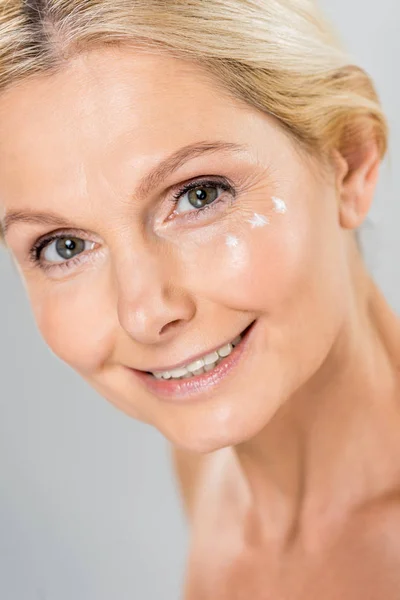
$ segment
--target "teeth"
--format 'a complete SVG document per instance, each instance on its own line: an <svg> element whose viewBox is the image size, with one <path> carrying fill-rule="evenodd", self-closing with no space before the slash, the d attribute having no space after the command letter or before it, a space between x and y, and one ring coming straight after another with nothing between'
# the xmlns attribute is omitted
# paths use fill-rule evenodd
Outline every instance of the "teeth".
<svg viewBox="0 0 400 600"><path fill-rule="evenodd" d="M195 371L200 369L203 368L205 363L203 359L199 359L187 365L186 369L191 372L194 373Z"/></svg>
<svg viewBox="0 0 400 600"><path fill-rule="evenodd" d="M188 370L186 368L182 367L170 371L170 374L172 378L178 378L183 376L186 375Z"/></svg>
<svg viewBox="0 0 400 600"><path fill-rule="evenodd" d="M216 351L208 354L202 358L198 359L187 365L173 370L162 372L154 372L153 374L156 379L184 379L211 371L223 358L229 356L235 346L241 341L242 337L239 334L232 342L225 345Z"/></svg>
<svg viewBox="0 0 400 600"><path fill-rule="evenodd" d="M209 354L204 357L204 364L207 365L211 365L216 362L219 358L219 356L217 352L214 352Z"/></svg>
<svg viewBox="0 0 400 600"><path fill-rule="evenodd" d="M233 348L232 344L229 343L221 348L217 351L219 356L223 358L224 357L226 357L232 352Z"/></svg>

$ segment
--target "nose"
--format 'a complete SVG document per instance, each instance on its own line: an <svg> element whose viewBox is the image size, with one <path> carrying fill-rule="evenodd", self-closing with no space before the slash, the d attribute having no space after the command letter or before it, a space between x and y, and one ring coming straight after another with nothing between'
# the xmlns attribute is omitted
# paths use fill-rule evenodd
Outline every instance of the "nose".
<svg viewBox="0 0 400 600"><path fill-rule="evenodd" d="M137 254L119 266L117 274L118 300L118 318L121 326L134 340L144 344L155 344L169 339L187 324L193 317L195 313L195 304L188 291L178 284L176 274L170 260L168 265L168 256L160 257Z"/></svg>

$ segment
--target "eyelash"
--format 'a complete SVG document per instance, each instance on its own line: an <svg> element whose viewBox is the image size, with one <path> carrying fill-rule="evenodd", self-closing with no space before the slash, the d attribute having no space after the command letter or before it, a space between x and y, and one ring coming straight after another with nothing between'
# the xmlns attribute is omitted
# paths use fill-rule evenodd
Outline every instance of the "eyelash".
<svg viewBox="0 0 400 600"><path fill-rule="evenodd" d="M80 232L76 229L75 232L67 231L55 232L39 239L34 243L29 252L29 259L36 265L45 271L50 271L54 269L68 269L82 261L82 253L68 260L58 263L46 264L41 261L41 255L44 249L58 239L70 235L76 237ZM223 177L213 179L207 178L201 178L183 185L172 196L170 200L176 207L180 199L186 193L198 187L215 187L220 188L226 192L230 192L235 197L237 190ZM215 201L203 207L192 210L182 214L178 213L174 218L189 220L197 219L202 216L203 211L207 213L213 210L215 206L222 201L218 197ZM170 217L174 216L173 212Z"/></svg>

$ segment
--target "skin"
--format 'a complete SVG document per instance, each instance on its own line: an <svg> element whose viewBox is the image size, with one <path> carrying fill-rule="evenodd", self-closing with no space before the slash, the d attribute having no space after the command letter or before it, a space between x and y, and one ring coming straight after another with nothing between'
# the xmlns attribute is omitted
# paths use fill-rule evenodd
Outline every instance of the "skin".
<svg viewBox="0 0 400 600"><path fill-rule="evenodd" d="M122 47L94 49L74 58L57 75L35 77L10 88L0 96L0 197L3 225L12 213L54 213L61 222L19 220L9 226L5 240L22 275L39 329L50 348L120 410L157 428L171 443L192 533L184 600L263 598L306 600L316 593L327 599L394 598L400 586L399 567L400 397L400 322L365 269L353 235L369 211L378 177L380 158L374 139L351 152L351 162L335 150L326 165L310 155L272 118L233 98L198 67L164 55L150 55ZM138 381L128 367L148 371L178 363L230 341L256 319L252 343L236 371L198 401L176 404L161 400ZM89 246L71 268L46 270L29 260L29 249L38 238L55 230L87 240ZM144 195L137 192L140 179L163 158L186 145L205 140L244 144L248 150L215 152L197 156L164 178ZM169 199L181 184L202 176L225 177L236 189L235 194L221 190L214 208L188 219L188 201L175 210ZM251 227L254 212L269 218L268 226ZM274 211L273 196L285 200L286 214ZM239 239L237 247L226 243L227 235Z"/></svg>

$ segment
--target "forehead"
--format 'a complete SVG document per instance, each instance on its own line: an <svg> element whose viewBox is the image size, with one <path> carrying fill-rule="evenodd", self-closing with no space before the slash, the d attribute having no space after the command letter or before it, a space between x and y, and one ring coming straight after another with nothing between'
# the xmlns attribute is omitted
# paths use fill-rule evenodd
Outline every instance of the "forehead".
<svg viewBox="0 0 400 600"><path fill-rule="evenodd" d="M21 151L21 155L44 153L53 154L55 150L100 153L102 148L114 148L128 136L145 153L164 137L164 143L168 145L168 138L172 133L174 139L187 136L193 137L211 127L221 135L230 132L226 129L234 127L233 117L238 115L240 104L224 95L217 81L212 81L198 66L161 54L155 56L128 49L104 48L90 51L73 59L61 72L51 75L39 76L23 81L0 95L0 152Z"/></svg>
<svg viewBox="0 0 400 600"><path fill-rule="evenodd" d="M164 54L149 54L126 47L97 48L75 57L57 74L35 76L11 87L0 96L0 212L34 206L44 210L61 209L70 213L83 210L82 200L101 202L112 197L127 198L136 184L156 163L177 150L200 140L222 140L251 148L251 162L263 161L268 154L280 157L283 165L293 158L293 147L272 118L245 103L231 97L211 75L196 65Z"/></svg>
<svg viewBox="0 0 400 600"><path fill-rule="evenodd" d="M209 138L241 142L249 138L248 124L255 116L251 108L228 97L217 82L196 65L162 54L148 54L123 47L96 49L76 57L61 71L55 74L35 76L11 87L0 96L0 180L0 197L8 191L18 198L30 191L25 187L40 179L42 185L66 184L84 170L87 178L98 169L105 175L116 168L124 168L124 158L135 159L135 169L147 168L146 160L152 162L185 145ZM241 116L248 121L245 127Z"/></svg>

